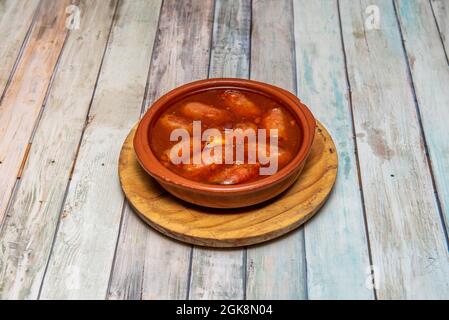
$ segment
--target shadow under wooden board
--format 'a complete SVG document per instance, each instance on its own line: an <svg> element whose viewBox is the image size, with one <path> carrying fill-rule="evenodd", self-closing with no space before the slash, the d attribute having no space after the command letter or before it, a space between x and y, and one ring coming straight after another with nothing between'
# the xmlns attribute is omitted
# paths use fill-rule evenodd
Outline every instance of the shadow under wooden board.
<svg viewBox="0 0 449 320"><path fill-rule="evenodd" d="M337 176L338 160L336 149L330 133L318 122L314 143L310 154L299 178L290 188L275 198L261 204L245 208L235 209L215 209L196 206L178 199L167 192L152 178L141 167L136 158L132 143L136 127L131 130L123 145L119 160L119 173L121 185L126 197L136 213L148 224L165 235L181 241L201 246L216 247L235 247L251 245L274 239L295 229L312 217L325 202L331 191Z"/></svg>

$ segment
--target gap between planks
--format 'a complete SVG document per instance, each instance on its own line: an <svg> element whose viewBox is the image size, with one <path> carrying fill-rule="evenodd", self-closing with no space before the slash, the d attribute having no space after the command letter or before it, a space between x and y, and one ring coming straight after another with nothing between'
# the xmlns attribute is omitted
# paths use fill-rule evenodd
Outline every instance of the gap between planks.
<svg viewBox="0 0 449 320"><path fill-rule="evenodd" d="M353 138L357 172L358 186L359 186L363 213L363 217L365 229L365 235L367 242L367 246L370 266L373 266L373 261L370 242L368 225L364 193L361 172L360 160L359 155L357 142L353 109L352 93L351 84L349 78L347 57L345 48L345 44L343 35L341 14L340 7L340 0L336 0L337 2L337 6L339 26L339 32L344 62L345 76L346 83L349 100L349 109L351 120ZM373 286L373 291L374 299L378 301L376 286ZM377 280L373 271L372 275L374 284Z"/></svg>
<svg viewBox="0 0 449 320"><path fill-rule="evenodd" d="M76 166L65 203L66 216L60 223L41 294L43 298L61 297L72 298L103 298L107 292L112 262L119 230L123 203L123 196L116 180L115 155L122 136L128 130L131 123L138 119L140 112L140 105L147 80L145 70L150 67L148 58L151 54L154 41L154 33L157 23L159 2L135 1L121 1L118 6L118 11L100 73L100 77L90 112L91 121L84 132L83 140L78 154ZM69 285L64 280L73 274L72 269L84 274L79 278L79 285L71 290L66 290ZM116 88L123 88L117 96L110 95L111 90L117 92ZM82 200L78 199L81 188L86 192ZM67 261L61 257L76 257ZM100 232L103 237L102 241L97 237ZM95 255L95 264L89 262ZM122 47L130 48L123 52ZM138 109L134 107L138 100Z"/></svg>
<svg viewBox="0 0 449 320"><path fill-rule="evenodd" d="M112 299L128 298L135 299L149 299L158 298L185 299L187 293L188 271L190 260L191 247L167 238L143 224L126 204L125 216L117 252L114 271L108 297ZM182 6L176 1L164 1L159 24L159 29L151 63L150 82L145 105L149 104L161 95L175 86L207 76L207 62L209 58L210 34L213 16L212 1L186 1ZM182 45L184 50L173 50L173 46ZM183 56L182 51L190 53ZM138 238L138 245L133 245ZM159 80L153 82L154 77Z"/></svg>
<svg viewBox="0 0 449 320"><path fill-rule="evenodd" d="M12 192L16 187L21 166L26 160L26 151L44 104L62 52L67 35L67 31L63 24L63 19L56 16L54 22L49 24L50 15L61 14L64 3L52 4L45 0L39 4L33 20L30 33L25 41L26 45L22 48L14 69L14 76L10 77L11 82L4 94L1 102L3 109L3 121L13 123L3 130L1 142L5 158L2 162L2 169L0 173L4 181L2 199L0 203L0 222L4 224L6 211L11 201ZM33 59L37 58L47 59L46 64L37 66ZM14 150L10 145L11 134L15 137L16 145ZM29 74L35 70L42 79L35 79ZM23 126L22 130L16 127L19 120ZM23 116L19 119L13 119L16 113ZM45 45L50 41L54 44L49 48ZM15 104L13 112L11 104ZM33 71L28 72L27 67Z"/></svg>
<svg viewBox="0 0 449 320"><path fill-rule="evenodd" d="M60 210L59 206L63 203L65 187L69 178L73 156L79 138L77 131L81 131L92 91L98 71L103 51L106 46L106 37L110 28L115 1L110 1L110 6L104 6L84 1L79 2L82 13L83 29L69 33L68 49L63 52L63 63L51 88L52 94L42 115L42 122L39 126L30 153L29 161L25 167L13 208L11 206L11 218L1 240L3 248L8 248L8 243L16 243L20 249L15 251L7 249L0 267L0 273L8 274L0 281L0 294L4 297L36 298L51 249L54 230L57 226ZM80 80L78 69L88 70ZM59 139L60 135L72 133L70 137ZM79 89L75 92L65 90L72 87ZM69 121L52 122L62 118ZM34 253L31 257L26 254L30 250ZM28 248L24 253L20 248ZM83 43L83 37L88 43ZM80 81L83 85L78 88ZM79 68L72 68L73 64ZM58 154L60 149L65 150Z"/></svg>
<svg viewBox="0 0 449 320"><path fill-rule="evenodd" d="M426 128L423 119L422 110L429 107L433 104L428 101L427 106L425 100L420 103L418 99L422 97L417 92L417 87L421 85L415 77L410 61L414 64L417 59L408 51L413 51L413 47L407 48L403 29L407 27L402 25L403 23L400 17L398 1L392 0L395 14L400 34L402 47L405 61L406 61L408 76L413 95L421 135L423 140L425 153L427 160L428 169L430 173L435 199L440 217L443 231L446 239L446 243L449 251L449 240L448 236L449 222L446 218L437 183L438 179L444 180L444 172L436 171L441 175L437 175L434 168L436 165L436 161L445 161L440 159L432 153L431 147L429 147L429 138L426 134ZM429 1L428 5L432 13L432 17L438 34L442 52L447 60L447 55L433 9L431 1ZM432 94L437 96L442 94L442 91L438 91L438 87L436 87L436 91ZM419 11L420 19L424 18L425 12ZM437 82L445 81L440 78L436 78ZM429 136L432 132L428 125L429 131ZM444 188L442 187L442 193L444 196ZM432 36L431 32L427 36L433 37ZM436 119L431 119L434 124ZM413 7L418 11L419 7ZM434 48L430 46L429 51ZM443 113L441 117L446 118ZM433 107L438 110L438 106ZM431 156L435 156L434 161ZM443 101L441 104L445 104Z"/></svg>
<svg viewBox="0 0 449 320"><path fill-rule="evenodd" d="M448 34L445 34L441 27L437 17L437 14L435 9L434 6L435 1L429 0L429 1L436 27L437 28L440 40L443 46L443 48L446 58L447 63L449 66L449 59L448 50L446 47L445 39L449 40L449 28L448 26L447 28ZM449 6L446 0L446 3L442 1L441 2L436 4L438 6L440 5L444 7L447 12L449 12ZM446 17L442 17L443 20L442 23L448 23L448 25L449 27L449 25L448 21L444 19ZM441 7L437 7L438 13Z"/></svg>
<svg viewBox="0 0 449 320"><path fill-rule="evenodd" d="M352 86L355 125L359 147L362 171L362 182L365 193L365 200L371 248L374 262L377 266L382 281L377 292L379 299L424 297L428 298L442 296L448 291L448 283L442 280L447 269L447 246L443 241L444 235L437 230L441 225L436 205L426 156L420 146L423 141L413 99L413 94L407 74L407 66L404 57L398 24L394 11L394 4L390 1L375 1L375 5L382 9L382 29L365 33L363 12L365 7L361 3L354 5L346 0L343 5L342 22L346 53L348 58L350 82ZM376 133L382 139L374 143L372 139L376 138ZM388 75L387 70L394 70L394 75ZM371 63L376 63L376 68L369 67ZM435 262L429 265L428 258ZM373 3L363 2L366 6ZM383 112L379 113L379 106Z"/></svg>
<svg viewBox="0 0 449 320"><path fill-rule="evenodd" d="M10 71L8 78L2 89L2 93L0 96L0 106L7 90L11 82L17 68L17 66L21 58L25 47L28 42L30 35L37 18L39 10L43 0L37 0L37 4L34 10L31 20L19 49L18 53Z"/></svg>
<svg viewBox="0 0 449 320"><path fill-rule="evenodd" d="M127 208L129 210L130 206L128 201L125 197L123 202L120 223L119 230L116 243L109 277L107 290L105 299L110 299L113 294L112 291L112 286L113 278L116 267L115 267L117 260L117 254L123 230L123 225L125 222L126 212ZM162 0L160 5L156 30L156 35L155 35L150 58L150 62L146 82L145 89L142 101L140 115L140 119L145 112L147 105L147 101L150 83L150 74L152 67L153 61L153 57L156 45L157 38L160 27L161 15L162 8L165 0ZM142 290L140 293L140 297L142 297ZM142 277L143 280L143 274Z"/></svg>
<svg viewBox="0 0 449 320"><path fill-rule="evenodd" d="M121 0L116 0L115 3L114 11L109 28L108 33L102 55L94 86L89 104L87 111L84 125L81 131L81 134L76 149L74 158L69 174L62 202L60 208L59 212L63 212L64 207L67 197L75 168L84 134L85 131L90 122L90 112L97 87L101 71L104 61L113 27L117 17L116 17L118 5ZM50 254L48 256L38 294L38 299L40 299L45 278L55 243L61 220L61 215L59 215L55 231L53 237L50 250Z"/></svg>

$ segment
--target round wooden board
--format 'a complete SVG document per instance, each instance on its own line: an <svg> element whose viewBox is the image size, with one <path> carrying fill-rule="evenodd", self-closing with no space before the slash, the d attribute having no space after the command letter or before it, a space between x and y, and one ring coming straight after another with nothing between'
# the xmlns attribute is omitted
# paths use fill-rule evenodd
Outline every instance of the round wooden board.
<svg viewBox="0 0 449 320"><path fill-rule="evenodd" d="M151 226L166 235L181 241L203 246L216 247L234 247L250 245L270 240L280 236L298 227L313 216L323 204L329 195L336 179L337 174L338 160L335 146L331 137L324 127L318 122L315 139L310 155L298 180L286 191L273 199L258 205L237 209L215 209L196 206L178 199L167 192L152 178L142 169L136 159L132 143L135 129L133 128L124 142L119 159L119 173L121 185L128 200L140 217Z"/></svg>

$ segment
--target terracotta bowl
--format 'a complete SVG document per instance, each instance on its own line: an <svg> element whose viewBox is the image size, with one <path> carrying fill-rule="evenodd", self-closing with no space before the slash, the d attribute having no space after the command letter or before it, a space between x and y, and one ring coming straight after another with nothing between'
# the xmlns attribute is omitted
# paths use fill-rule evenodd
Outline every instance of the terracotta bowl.
<svg viewBox="0 0 449 320"><path fill-rule="evenodd" d="M295 182L301 172L312 145L316 126L315 118L309 110L296 96L285 90L274 86L259 82L241 79L223 78L196 81L177 88L164 95L151 106L139 123L133 142L137 158L141 165L162 187L175 196L189 202L202 206L218 208L235 208L253 205L271 199L285 190ZM167 168L159 162L150 145L151 130L155 123L165 110L175 102L195 92L213 89L233 89L245 91L250 91L263 94L276 101L289 110L297 122L302 135L302 140L297 153L289 163L275 174L256 181L234 185L217 185L202 183L190 180L178 175Z"/></svg>

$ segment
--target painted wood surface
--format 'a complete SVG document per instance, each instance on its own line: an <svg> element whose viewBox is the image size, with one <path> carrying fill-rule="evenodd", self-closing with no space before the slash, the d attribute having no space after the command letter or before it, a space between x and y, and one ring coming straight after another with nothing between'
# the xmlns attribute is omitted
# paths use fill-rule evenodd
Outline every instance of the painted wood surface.
<svg viewBox="0 0 449 320"><path fill-rule="evenodd" d="M296 85L295 80L295 67L293 21L293 5L291 1L263 1L253 0L252 5L251 71L251 79L263 81L281 87L294 93ZM247 285L246 298L251 299L303 299L307 297L306 278L306 271L303 227L276 241L263 245L247 248Z"/></svg>
<svg viewBox="0 0 449 320"><path fill-rule="evenodd" d="M106 35L102 31L97 39L92 31L110 28L112 7L106 6L96 13L80 11L83 17L97 15L97 25L70 31L66 41L65 10L70 1L42 0L38 11L38 0L22 1L0 0L0 95L4 94L0 109L0 217L6 213L0 237L0 298L37 298L41 286L41 298L109 298L113 299L184 298L372 298L364 232L360 232L364 202L369 243L377 289L377 298L448 298L449 258L444 223L448 221L447 144L442 137L448 135L442 123L447 117L447 80L449 26L448 3L444 0L307 1L303 0L281 1L183 1L165 0L158 29L158 17L162 1L118 1L117 13L108 47L105 52ZM276 84L298 94L327 126L336 140L342 167L334 194L329 203L304 229L269 244L236 251L202 249L175 242L148 228L127 205L119 188L116 167L120 145L129 129L139 117L141 110L162 94L180 84L208 76L209 52L210 56L209 76L248 76L249 64L252 78ZM370 4L379 7L380 30L371 30L366 22L375 9ZM72 183L68 182L80 143L80 149ZM104 52L105 57L96 92L95 83ZM100 8L98 4L81 1L79 5ZM343 40L339 38L339 12L341 20ZM352 95L347 96L345 71ZM248 44L243 36L250 32L252 37ZM158 30L152 60L153 40ZM357 180L357 158L361 169ZM85 118L92 101L90 116Z"/></svg>
<svg viewBox="0 0 449 320"><path fill-rule="evenodd" d="M118 244L117 252L108 297L112 299L130 298L155 299L186 299L188 292L189 270L192 247L172 240L149 228L137 236L131 236L143 228L140 221L136 220L135 214L127 204L124 210L123 224ZM148 84L148 93L144 105L148 106L159 97L170 90L182 84L207 77L213 16L214 1L195 0L182 2L171 0L163 3L156 42L153 54ZM134 248L136 242L142 243Z"/></svg>
<svg viewBox="0 0 449 320"><path fill-rule="evenodd" d="M430 2L433 10L434 17L435 17L440 34L440 37L443 43L445 48L446 57L448 60L449 46L449 3L445 0L431 0Z"/></svg>
<svg viewBox="0 0 449 320"><path fill-rule="evenodd" d="M17 178L34 126L39 114L56 64L66 36L65 19L65 8L69 4L68 0L54 2L50 0L45 0L41 5L31 32L30 38L25 47L15 73L0 105L0 182L0 225L4 217L6 208Z"/></svg>
<svg viewBox="0 0 449 320"><path fill-rule="evenodd" d="M340 163L338 178L333 193L319 213L304 227L307 264L307 286L309 299L373 299L373 291L365 282L370 277L369 268L370 264L361 197L359 186L351 114L345 69L345 65L340 33L337 1L319 0L321 1L295 0L294 7L297 83L297 93L301 100L309 106L317 119L323 122L335 140Z"/></svg>
<svg viewBox="0 0 449 320"><path fill-rule="evenodd" d="M122 141L139 116L142 103L159 14L160 1L139 1L129 0L119 2L94 97L89 115L89 120L83 136L72 179L67 194L48 267L44 280L41 295L42 299L63 298L105 299L119 230L123 204L123 199L117 176L117 161L120 148L118 141Z"/></svg>
<svg viewBox="0 0 449 320"><path fill-rule="evenodd" d="M15 63L20 56L21 49L26 43L28 32L32 26L33 19L40 0L21 1L13 0L0 1L0 33L2 36L2 40L0 43L0 96L2 96L8 81L8 80L13 73Z"/></svg>
<svg viewBox="0 0 449 320"><path fill-rule="evenodd" d="M447 119L449 119L449 97L447 90L449 83L449 68L446 58L443 45L440 40L430 4L423 1L397 1L398 14L407 55L423 127L436 185L441 204L442 214L445 218L446 225L449 229L449 174L449 142L447 138L449 134L449 129L447 125Z"/></svg>
<svg viewBox="0 0 449 320"><path fill-rule="evenodd" d="M33 139L33 143L14 199L7 213L8 217L0 234L0 298L24 299L37 298L50 252L55 231L58 223L66 189L83 129L107 40L115 8L116 1L111 0L106 3L83 1L77 3L81 13L80 20L80 29L71 31L68 36L43 114Z"/></svg>
<svg viewBox="0 0 449 320"><path fill-rule="evenodd" d="M243 1L233 1L216 0L209 72L209 77L230 77L249 78L251 8L251 1L247 0ZM225 250L194 247L193 251L189 295L189 299L243 299L245 294L246 258L246 249L233 249Z"/></svg>
<svg viewBox="0 0 449 320"><path fill-rule="evenodd" d="M362 1L358 3L344 0L340 4L342 29L352 95L352 101L355 127L368 226L370 244L377 287L376 292L379 299L445 298L449 297L449 257L442 225L435 199L429 167L427 161L411 84L408 77L406 61L392 1ZM364 22L367 15L365 10L370 4L378 7L381 17L379 29L372 28L372 24Z"/></svg>
<svg viewBox="0 0 449 320"><path fill-rule="evenodd" d="M251 0L216 0L211 48L211 54L209 70L209 78L230 77L245 78L249 77L250 50L251 40Z"/></svg>

